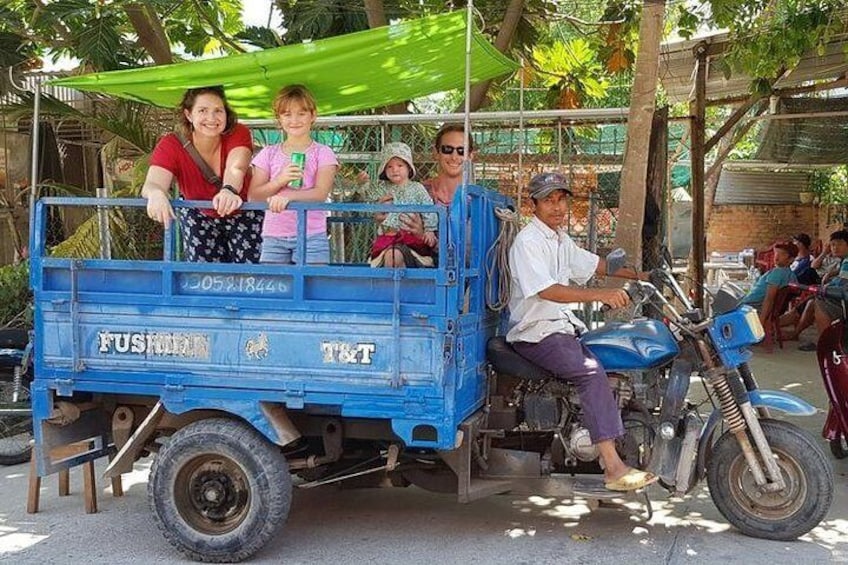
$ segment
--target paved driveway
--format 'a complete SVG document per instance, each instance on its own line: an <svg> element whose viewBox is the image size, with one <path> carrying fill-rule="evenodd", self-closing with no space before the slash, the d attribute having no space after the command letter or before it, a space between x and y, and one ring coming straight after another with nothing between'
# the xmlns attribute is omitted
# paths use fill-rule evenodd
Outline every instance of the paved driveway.
<svg viewBox="0 0 848 565"><path fill-rule="evenodd" d="M592 511L583 503L547 497L499 496L461 506L449 496L431 494L417 489L343 490L330 487L296 492L288 526L251 562L258 563L354 563L383 564L412 563L620 563L819 563L848 560L848 461L833 461L836 474L836 499L828 518L800 541L789 543L764 541L741 536L724 522L703 488L682 499L667 499L662 489L654 486L655 515L649 523L640 516L641 505L605 507ZM124 480L126 496L112 499L107 481L98 480L100 513L91 515L84 514L79 470L71 476L73 497L56 497L57 478L44 479L40 514L25 514L27 465L0 468L0 560L18 564L75 563L167 563L183 561L156 529L147 507L146 486L149 461L141 461ZM796 351L794 342L781 352L756 354L754 365L761 386L796 393L822 409L826 405L813 354ZM794 420L818 436L824 414Z"/></svg>

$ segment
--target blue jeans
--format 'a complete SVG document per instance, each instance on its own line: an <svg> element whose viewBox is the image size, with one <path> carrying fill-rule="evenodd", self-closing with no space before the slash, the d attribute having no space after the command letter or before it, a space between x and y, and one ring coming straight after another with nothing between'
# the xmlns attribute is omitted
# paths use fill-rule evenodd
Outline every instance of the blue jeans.
<svg viewBox="0 0 848 565"><path fill-rule="evenodd" d="M299 254L298 237L283 237L263 236L260 263L303 264ZM306 237L306 264L325 264L329 262L329 240L327 234L317 234Z"/></svg>

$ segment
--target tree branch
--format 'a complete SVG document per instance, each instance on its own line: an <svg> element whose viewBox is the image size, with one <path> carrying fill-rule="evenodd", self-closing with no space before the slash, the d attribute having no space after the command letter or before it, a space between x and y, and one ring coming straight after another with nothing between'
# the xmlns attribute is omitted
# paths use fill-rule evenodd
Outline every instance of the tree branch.
<svg viewBox="0 0 848 565"><path fill-rule="evenodd" d="M169 41L160 20L150 5L145 2L131 2L124 5L124 10L137 34L138 42L150 55L157 65L171 64L173 59Z"/></svg>

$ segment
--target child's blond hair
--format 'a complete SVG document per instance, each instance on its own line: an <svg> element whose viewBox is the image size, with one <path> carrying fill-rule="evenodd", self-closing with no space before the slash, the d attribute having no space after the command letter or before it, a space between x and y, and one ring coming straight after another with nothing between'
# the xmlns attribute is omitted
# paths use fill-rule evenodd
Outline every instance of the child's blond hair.
<svg viewBox="0 0 848 565"><path fill-rule="evenodd" d="M313 94L303 85L295 84L283 87L274 99L273 106L274 113L278 116L288 110L292 105L296 103L302 106L307 110L313 113L317 113L317 104Z"/></svg>

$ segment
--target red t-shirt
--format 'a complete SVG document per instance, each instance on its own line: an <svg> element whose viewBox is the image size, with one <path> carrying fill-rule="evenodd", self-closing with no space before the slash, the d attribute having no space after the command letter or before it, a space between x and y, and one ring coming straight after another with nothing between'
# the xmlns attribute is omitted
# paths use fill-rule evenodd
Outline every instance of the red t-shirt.
<svg viewBox="0 0 848 565"><path fill-rule="evenodd" d="M200 169L189 154L183 147L176 134L172 133L166 135L160 139L153 151L150 160L150 164L164 168L175 176L182 196L190 200L211 200L215 195L218 189L213 185L208 183ZM222 135L220 158L220 167L216 172L220 176L224 169L229 152L236 147L246 147L253 151L252 137L249 128L241 124L236 124L230 132ZM249 171L245 176L240 192L241 197L247 202L247 192L251 176Z"/></svg>

